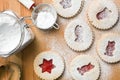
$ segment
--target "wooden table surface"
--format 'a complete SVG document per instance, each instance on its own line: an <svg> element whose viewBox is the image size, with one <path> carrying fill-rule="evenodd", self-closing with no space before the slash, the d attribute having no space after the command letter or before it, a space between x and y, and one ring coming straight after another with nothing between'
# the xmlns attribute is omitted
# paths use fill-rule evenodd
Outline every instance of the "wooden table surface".
<svg viewBox="0 0 120 80"><path fill-rule="evenodd" d="M33 67L33 62L35 58L35 56L41 52L49 50L54 50L61 54L62 54L63 58L64 57L66 65L66 68L63 75L59 80L72 80L72 79L68 71L69 67L70 66L66 64L69 64L74 57L80 54L89 54L97 56L96 53L95 48L96 42L97 44L97 39L103 34L109 32L117 32L119 29L120 22L118 22L116 26L110 30L108 31L101 31L96 29L92 27L91 27L93 30L95 35L95 39L93 44L91 48L88 50L84 52L76 52L70 49L66 44L64 40L64 29L65 29L67 24L72 20L77 18L82 14L79 14L79 15L72 19L64 19L60 17L58 17L58 21L57 21L60 26L60 29L58 30L43 31L35 27L31 27L32 30L35 36L35 37L34 41L23 50L20 52L7 58L0 58L0 62L5 61L9 61L14 62L20 65L21 69L21 80L40 80L34 72ZM112 64L108 64L100 60L98 56L98 58L101 64L101 75L99 79L100 80L120 80L120 63ZM22 5L17 1L19 0L0 0L0 11L7 10L12 10L17 13L18 16L30 16L32 11L27 9ZM34 0L36 4L36 5L40 3L52 3L52 0ZM114 0L119 9L119 13L120 11L120 0ZM6 76L2 79L4 80L8 80L8 76Z"/></svg>

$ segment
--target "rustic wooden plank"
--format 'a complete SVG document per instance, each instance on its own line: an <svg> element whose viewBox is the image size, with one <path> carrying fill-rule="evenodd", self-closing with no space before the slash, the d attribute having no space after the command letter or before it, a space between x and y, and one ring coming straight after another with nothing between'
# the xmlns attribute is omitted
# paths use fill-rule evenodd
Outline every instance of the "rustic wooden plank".
<svg viewBox="0 0 120 80"><path fill-rule="evenodd" d="M31 27L32 30L35 36L35 38L33 42L22 51L17 54L13 55L8 58L4 59L5 58L0 58L0 64L3 61L11 61L16 63L20 65L21 65L22 71L22 80L40 80L36 74L35 73L33 67L34 58L37 57L35 56L41 52L49 50L54 50L58 52L64 57L66 64L69 64L74 57L82 53L86 54L90 54L92 55L96 52L95 49L96 41L95 39L94 43L90 49L86 52L75 52L69 48L66 44L64 40L64 30L66 26L72 19L68 20L64 19L60 17L58 17L58 21L57 21L60 26L60 30L57 30L43 31L35 27L36 26ZM23 5L18 2L18 0L0 0L0 11L6 10L10 9L14 11L20 16L31 16L31 14L32 10L30 10L26 9ZM107 65L110 66L110 73L112 73L108 76L104 76L107 74L101 74L101 76L100 80L106 79L106 77L110 80L119 80L120 78L119 73L120 75L120 63L119 63L112 65ZM68 71L69 65L66 65L66 69L63 75L60 79L61 80L71 80L71 77ZM96 39L99 39L99 37L101 34L107 33L102 31L96 30L96 29L92 27L92 28L95 32L95 35ZM52 3L52 0L34 0L36 4L37 5L41 3ZM119 9L119 13L120 11L120 0L115 0L115 2L117 5ZM114 28L107 32L113 31L120 30L120 29L118 29L119 24L116 25L118 26ZM4 80L8 80L8 76L7 74L4 78ZM30 22L28 21L28 23L32 23ZM97 36L98 34L99 36Z"/></svg>

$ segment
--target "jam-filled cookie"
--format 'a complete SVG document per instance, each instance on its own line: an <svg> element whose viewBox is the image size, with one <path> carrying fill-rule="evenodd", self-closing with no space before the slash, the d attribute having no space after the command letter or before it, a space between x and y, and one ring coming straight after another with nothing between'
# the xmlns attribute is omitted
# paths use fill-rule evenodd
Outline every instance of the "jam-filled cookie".
<svg viewBox="0 0 120 80"><path fill-rule="evenodd" d="M79 19L75 20L74 20L68 24L67 28L65 30L64 37L66 42L70 48L76 51L83 51L89 48L91 45L93 41L93 36L92 31L90 27L88 25L84 20L81 19L77 20Z"/></svg>
<svg viewBox="0 0 120 80"><path fill-rule="evenodd" d="M111 0L93 0L88 8L88 9L87 13L89 22L95 27L99 29L108 29L112 27L117 23L118 19L118 11L117 7L113 1Z"/></svg>
<svg viewBox="0 0 120 80"><path fill-rule="evenodd" d="M56 9L57 13L61 16L65 18L69 18L74 16L78 14L82 9L84 2L84 0L53 0L53 4Z"/></svg>
<svg viewBox="0 0 120 80"><path fill-rule="evenodd" d="M97 52L101 59L105 61L106 62L110 63L114 63L120 61L120 48L119 50L120 46L120 35L116 33L107 33L109 34L104 34L100 40L98 41L97 48Z"/></svg>
<svg viewBox="0 0 120 80"><path fill-rule="evenodd" d="M61 76L62 72L63 74L64 66L64 62L62 57L57 53L53 51L45 51L47 52L43 52L39 54L38 54L34 61L34 70L37 75L42 79L47 80L54 80Z"/></svg>
<svg viewBox="0 0 120 80"><path fill-rule="evenodd" d="M70 70L71 76L72 76L74 80L97 80L99 78L100 72L100 67L98 61L97 61L92 57L88 55L80 55L78 56L74 59L72 61L70 65Z"/></svg>

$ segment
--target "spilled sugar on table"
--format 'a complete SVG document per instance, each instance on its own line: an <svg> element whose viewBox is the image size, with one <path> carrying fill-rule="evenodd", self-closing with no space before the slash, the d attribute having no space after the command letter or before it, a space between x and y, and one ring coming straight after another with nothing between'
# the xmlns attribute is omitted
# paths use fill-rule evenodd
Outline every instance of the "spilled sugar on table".
<svg viewBox="0 0 120 80"><path fill-rule="evenodd" d="M97 56L96 53L95 46L99 37L100 36L105 33L113 31L112 32L120 31L119 27L120 23L118 20L118 22L115 26L115 27L107 31L101 31L96 29L91 26L89 26L93 29L95 38L94 42L91 48L88 50L84 52L76 52L70 49L66 44L64 40L64 31L68 23L74 19L79 19L82 14L83 16L84 12L83 10L82 13L72 19L65 19L58 16L58 20L57 21L60 27L60 29L59 30L55 30L43 31L35 27L36 26L31 27L32 30L35 36L35 37L34 41L23 50L20 52L7 58L0 58L0 62L9 61L14 62L20 65L21 69L21 80L40 80L38 76L35 73L33 69L33 62L37 54L38 54L41 52L50 50L54 50L63 55L64 59L65 59L66 67L66 68L63 75L62 76L59 80L72 80L72 79L69 73L69 65L66 64L69 64L70 64L71 60L75 57L80 54L90 54L96 56ZM120 80L120 75L119 77L120 71L120 63L112 64L108 64L104 62L99 59L101 66L101 74L99 80ZM32 11L27 9L21 4L17 1L19 0L0 0L0 11L7 10L12 10L18 14L18 16L30 16ZM52 3L52 0L34 0L36 4L36 5L40 3ZM120 1L118 0L114 0L119 10L119 14L120 12ZM2 79L4 80L8 80L8 75L7 75ZM30 22L28 21L28 23L32 23ZM85 8L82 9L84 10ZM88 0L84 0L86 1ZM85 5L87 5L86 3Z"/></svg>

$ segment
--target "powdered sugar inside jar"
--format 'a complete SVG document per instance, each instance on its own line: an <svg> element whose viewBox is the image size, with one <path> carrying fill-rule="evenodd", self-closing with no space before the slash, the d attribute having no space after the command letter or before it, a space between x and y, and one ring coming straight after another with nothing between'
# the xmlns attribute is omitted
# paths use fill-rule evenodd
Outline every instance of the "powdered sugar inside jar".
<svg viewBox="0 0 120 80"><path fill-rule="evenodd" d="M10 15L4 14L0 14L0 54L7 54L13 50L19 45L21 38L21 30L20 25L14 17L10 17Z"/></svg>
<svg viewBox="0 0 120 80"><path fill-rule="evenodd" d="M30 28L25 26L27 26L27 25L22 18L19 18L15 13L10 10L6 10L8 11L4 11L0 13L0 56L3 57L7 57L14 53L19 51L29 44L32 40L33 40L34 36Z"/></svg>

